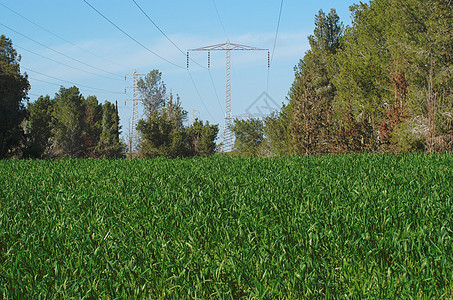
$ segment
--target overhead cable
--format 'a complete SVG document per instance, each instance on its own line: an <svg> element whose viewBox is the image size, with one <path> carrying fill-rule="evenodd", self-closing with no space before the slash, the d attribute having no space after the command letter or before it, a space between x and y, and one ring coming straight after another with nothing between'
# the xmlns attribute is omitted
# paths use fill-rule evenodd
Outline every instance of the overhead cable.
<svg viewBox="0 0 453 300"><path fill-rule="evenodd" d="M210 78L215 94L218 103L221 111L222 111L223 116L224 115L224 111L222 106L220 102L220 98L219 97L216 89L214 83L211 73L210 69L208 69Z"/></svg>
<svg viewBox="0 0 453 300"><path fill-rule="evenodd" d="M134 3L139 9L147 18L161 33L177 50L182 53L182 55L186 56L186 53L175 43L171 40L168 36L151 18L142 8L135 0L132 0ZM208 69L194 60L190 58L191 62L192 61L199 66L205 69Z"/></svg>
<svg viewBox="0 0 453 300"><path fill-rule="evenodd" d="M215 0L212 0L212 2L214 6L218 19L224 32L227 39L228 41L229 39L229 37L226 30L224 25L221 19L217 6L215 2Z"/></svg>
<svg viewBox="0 0 453 300"><path fill-rule="evenodd" d="M276 45L279 29L281 18L282 11L283 5L283 0L281 0L281 2L280 7L278 20L276 32L274 40L273 48L272 52L271 61L271 65L272 63L275 51Z"/></svg>
<svg viewBox="0 0 453 300"><path fill-rule="evenodd" d="M185 56L186 56L186 53L175 43L171 40L168 36L152 19L135 0L132 0L134 3L139 9L147 18L161 33L171 44ZM212 116L210 112L205 104L197 86L190 73L189 71L189 75L193 85L200 99L208 113L212 118ZM190 58L190 60L194 62L196 64L204 69L208 70L211 78L211 82L213 86L217 99L219 103L220 104L219 98L213 82L211 74L209 68L204 67L194 60ZM223 114L223 110L221 106L220 105L220 107Z"/></svg>
<svg viewBox="0 0 453 300"><path fill-rule="evenodd" d="M102 89L88 86L73 82L61 79L61 78L54 77L25 67L21 67L21 68L26 70L55 80L67 83L80 87L82 87L90 89L94 91L107 93L118 94L125 94L120 92ZM34 79L32 80L36 80L40 81L38 79Z"/></svg>
<svg viewBox="0 0 453 300"><path fill-rule="evenodd" d="M269 88L270 72L270 66L272 65L275 51L276 45L279 29L281 18L282 11L283 5L283 0L281 0L279 14L276 31L274 40L271 58L269 62L269 65L267 77L267 92L269 92Z"/></svg>
<svg viewBox="0 0 453 300"><path fill-rule="evenodd" d="M15 47L31 53L35 55L43 58L54 62L72 69L76 70L89 74L97 76L99 76L99 74L98 74L75 67L64 63L53 59L37 53L25 48L15 44ZM112 79L114 78L107 77L106 78ZM121 80L119 79L113 79L116 80Z"/></svg>
<svg viewBox="0 0 453 300"><path fill-rule="evenodd" d="M136 39L130 35L125 31L108 18L86 0L82 0L89 6L97 13L112 25L120 31L139 45L154 55L174 66L182 69L186 69L185 67L178 65L163 57L158 54L147 47Z"/></svg>
<svg viewBox="0 0 453 300"><path fill-rule="evenodd" d="M36 81L53 85L58 86L62 86L61 84L47 81L39 79L32 77L28 77L34 81ZM84 89L86 92L101 93L105 93L110 94L111 92L104 91L100 91L87 88L84 87ZM75 83L74 85L77 87L77 86ZM36 94L35 95L36 97Z"/></svg>
<svg viewBox="0 0 453 300"><path fill-rule="evenodd" d="M67 58L77 62L81 64L100 71L109 73L111 73L106 71L90 65L84 62L72 57L67 55L64 53L54 49L46 45L27 36L19 32L4 24L0 22L0 25L3 26L8 29L23 37L36 43L47 49L52 51ZM119 80L113 78L98 74L94 75L114 80ZM113 74L116 75L118 74Z"/></svg>
<svg viewBox="0 0 453 300"><path fill-rule="evenodd" d="M213 119L215 119L212 114L211 114L204 101L199 91L191 74L189 70L187 69L188 74L197 93L204 107L207 112L211 117Z"/></svg>
<svg viewBox="0 0 453 300"><path fill-rule="evenodd" d="M91 51L81 47L75 44L60 36L46 28L29 19L21 14L1 3L0 4L0 5L4 7L12 12L17 15L26 20L32 24L38 27L52 35L65 42L75 47L92 55L103 60L112 64L114 64L123 68L130 68L125 66L124 66L95 53ZM109 73L116 76L122 77L122 75L115 74L104 70L107 73Z"/></svg>

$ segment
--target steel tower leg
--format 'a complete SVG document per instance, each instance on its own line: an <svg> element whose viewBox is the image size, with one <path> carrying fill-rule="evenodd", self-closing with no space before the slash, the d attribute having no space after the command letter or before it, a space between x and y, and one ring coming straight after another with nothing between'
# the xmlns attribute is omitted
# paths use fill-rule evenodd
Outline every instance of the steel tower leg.
<svg viewBox="0 0 453 300"><path fill-rule="evenodd" d="M233 133L231 129L232 124L231 109L231 51L226 49L226 89L225 112L225 119L223 144L223 152L229 152L232 150L233 142Z"/></svg>

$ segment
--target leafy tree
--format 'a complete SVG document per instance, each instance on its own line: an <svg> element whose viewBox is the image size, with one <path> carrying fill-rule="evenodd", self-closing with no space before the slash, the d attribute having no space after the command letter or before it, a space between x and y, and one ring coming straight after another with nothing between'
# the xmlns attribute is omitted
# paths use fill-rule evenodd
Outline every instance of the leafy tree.
<svg viewBox="0 0 453 300"><path fill-rule="evenodd" d="M149 111L147 120L140 120L136 129L141 133L142 139L140 143L140 155L146 157L162 156L169 157L183 157L189 154L187 139L187 133L183 123L187 117L187 112L182 109L178 96L176 102L174 104L171 96L169 102L162 109Z"/></svg>
<svg viewBox="0 0 453 300"><path fill-rule="evenodd" d="M386 35L387 27L391 26L385 17L386 5L382 1L370 9L370 5L362 3L351 7L353 18L352 27L348 28L342 44L342 48L339 52L337 59L339 66L339 75L336 82L338 93L338 105L343 107L343 111L350 107L354 118L359 118L359 116L368 120L373 127L375 132L385 113L386 109L392 105L391 80L388 67L391 59L388 51Z"/></svg>
<svg viewBox="0 0 453 300"><path fill-rule="evenodd" d="M374 143L372 141L372 126L366 121L368 120L362 118L357 120L353 113L351 106L349 104L346 109L338 110L337 112L335 125L337 126L332 146L332 153L355 153L368 151L372 151Z"/></svg>
<svg viewBox="0 0 453 300"><path fill-rule="evenodd" d="M312 83L303 71L296 71L295 80L290 90L291 108L290 120L288 128L290 141L289 145L292 153L295 154L311 154L315 153L317 144L316 139L319 134L319 123L317 123L316 113L319 112L317 105L319 104L319 99L316 95ZM303 68L303 62L300 62L300 68Z"/></svg>
<svg viewBox="0 0 453 300"><path fill-rule="evenodd" d="M27 94L30 87L27 75L20 74L20 67L19 63L21 58L13 47L12 41L2 34L0 37L0 159L11 155L13 150L18 148L23 138L23 131L20 125L26 116L26 109L23 101L27 99Z"/></svg>
<svg viewBox="0 0 453 300"><path fill-rule="evenodd" d="M371 125L374 134L381 144L381 150L388 151L403 150L410 151L419 149L418 143L411 142L419 139L419 132L424 131L426 148L433 152L436 144L443 143L450 138L448 134L453 102L451 87L453 75L451 76L453 39L451 28L453 13L450 2L440 0L430 0L426 1L414 0L403 1L399 0L379 0L369 3L352 6L353 24L348 30L343 42L343 49L336 58L340 69L337 83L339 106L351 107L355 119L367 119ZM402 149L399 144L406 145Z"/></svg>
<svg viewBox="0 0 453 300"><path fill-rule="evenodd" d="M407 75L408 86L407 91L408 106L412 114L413 119L423 120L425 131L425 145L428 151L442 151L446 150L453 151L453 137L450 133L453 116L453 75L451 71L453 67L453 34L451 29L453 22L453 11L451 2L442 0L417 1L413 0L404 1L392 0L390 9L393 14L393 25L391 51L400 58L402 68ZM420 125L412 121L413 126L406 126L409 131L415 133ZM408 135L411 139L415 137Z"/></svg>
<svg viewBox="0 0 453 300"><path fill-rule="evenodd" d="M29 103L27 108L28 112L28 118L27 131L28 142L25 151L25 156L29 157L40 158L51 156L52 154L53 137L52 130L52 118L55 102L48 96L40 96L35 102Z"/></svg>
<svg viewBox="0 0 453 300"><path fill-rule="evenodd" d="M55 104L53 129L53 133L55 137L56 154L59 156L81 157L83 153L83 141L82 137L83 131L83 104L84 100L77 87L67 88L61 87L55 98Z"/></svg>
<svg viewBox="0 0 453 300"><path fill-rule="evenodd" d="M118 158L123 156L123 152L125 148L125 144L121 143L119 138L120 130L118 112L117 104L115 105L107 101L102 105L102 131L100 135L99 142L96 149L96 154L98 157L111 158Z"/></svg>
<svg viewBox="0 0 453 300"><path fill-rule="evenodd" d="M101 133L103 129L102 125L103 119L103 105L99 104L96 96L88 96L83 102L83 130L82 134L83 142L83 156L88 157L95 157L96 155L95 151L99 141Z"/></svg>
<svg viewBox="0 0 453 300"><path fill-rule="evenodd" d="M166 87L162 79L162 74L157 70L153 70L147 74L145 78L138 81L139 90L145 107L146 115L146 120L139 120L137 128L141 135L141 140L139 146L141 156L146 157L162 156L169 157L181 157L197 155L208 155L213 153L215 148L214 141L218 131L218 127L198 121L189 128L185 127L184 122L187 121L187 112L182 108L179 96L174 101L172 93L168 98L166 92Z"/></svg>
<svg viewBox="0 0 453 300"><path fill-rule="evenodd" d="M423 149L423 145L429 151L453 151L453 72L453 33L451 29L453 10L449 1L439 0L374 0L367 4L362 2L351 7L353 25L344 29L333 9L327 16L321 10L315 18L315 31L309 38L310 48L295 69L295 77L288 96L289 104L284 106L279 113L266 119L266 141L263 148L267 154L289 152L295 154L357 152L366 151L410 151Z"/></svg>
<svg viewBox="0 0 453 300"><path fill-rule="evenodd" d="M76 87L68 88L61 87L59 93L51 100L49 96L39 97L37 101L29 103L27 110L29 115L26 126L27 134L27 142L24 152L24 156L38 158L58 156L83 157L121 157L125 146L119 140L120 131L118 111L118 107L107 101L104 105L100 104L95 96L90 96L85 100Z"/></svg>
<svg viewBox="0 0 453 300"><path fill-rule="evenodd" d="M147 120L143 120L143 119L138 122L137 129L141 134L140 153L141 156L146 157L167 156L170 142L170 133L172 129L172 124L162 115L159 112L155 111L150 113Z"/></svg>
<svg viewBox="0 0 453 300"><path fill-rule="evenodd" d="M216 146L215 141L217 137L219 130L218 125L210 125L208 121L204 125L203 121L196 119L194 123L187 129L187 133L189 145L189 151L192 156L207 156L211 155L215 153Z"/></svg>
<svg viewBox="0 0 453 300"><path fill-rule="evenodd" d="M331 9L327 16L321 9L315 17L315 24L314 35L310 35L308 38L311 49L313 50L317 49L325 51L331 54L335 54L337 50L340 46L340 40L342 36L344 28L342 23L335 9Z"/></svg>
<svg viewBox="0 0 453 300"><path fill-rule="evenodd" d="M290 140L288 134L289 113L290 109L290 105L283 105L279 112L275 112L265 118L264 119L264 130L265 140L262 146L262 154L268 156L283 155L287 155L291 153L289 147Z"/></svg>
<svg viewBox="0 0 453 300"><path fill-rule="evenodd" d="M335 69L334 56L340 45L340 41L343 31L343 26L333 8L326 17L321 9L315 19L315 26L314 35L309 36L310 49L295 69L295 78L289 93L290 107L288 133L291 152L295 154L306 154L331 152L330 146L332 142L332 124L333 104L336 90L333 80Z"/></svg>
<svg viewBox="0 0 453 300"><path fill-rule="evenodd" d="M246 156L251 155L258 155L260 150L260 146L264 140L264 122L259 119L251 118L245 120L235 119L231 128L235 136L234 149L233 151L237 154Z"/></svg>
<svg viewBox="0 0 453 300"><path fill-rule="evenodd" d="M162 73L155 69L147 74L144 79L140 78L137 83L138 90L140 94L145 109L145 113L149 114L154 111L162 109L164 107L167 100L166 87L162 79Z"/></svg>

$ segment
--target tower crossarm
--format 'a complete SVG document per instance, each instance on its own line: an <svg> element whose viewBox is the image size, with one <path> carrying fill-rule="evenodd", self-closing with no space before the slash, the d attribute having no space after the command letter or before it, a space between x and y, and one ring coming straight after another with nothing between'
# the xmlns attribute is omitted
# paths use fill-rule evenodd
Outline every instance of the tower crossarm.
<svg viewBox="0 0 453 300"><path fill-rule="evenodd" d="M255 47L227 42L225 43L219 44L192 49L187 50L190 51L224 51L228 50L235 51L233 50L248 51L269 51L269 49L266 49Z"/></svg>

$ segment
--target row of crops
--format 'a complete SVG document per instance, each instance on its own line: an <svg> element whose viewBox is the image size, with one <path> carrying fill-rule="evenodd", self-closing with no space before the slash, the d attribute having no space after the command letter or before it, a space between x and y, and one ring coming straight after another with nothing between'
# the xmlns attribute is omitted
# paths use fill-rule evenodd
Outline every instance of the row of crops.
<svg viewBox="0 0 453 300"><path fill-rule="evenodd" d="M271 158L232 158L217 156L209 158L133 160L85 160L65 159L52 161L0 160L0 298L186 298L397 298L453 298L453 155L406 154L402 155L360 155Z"/></svg>

